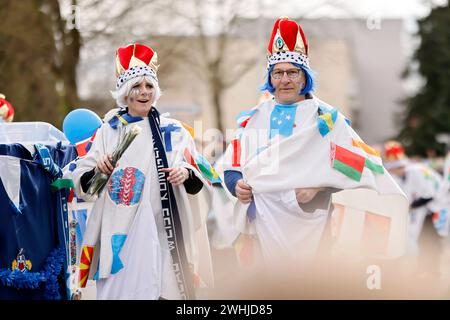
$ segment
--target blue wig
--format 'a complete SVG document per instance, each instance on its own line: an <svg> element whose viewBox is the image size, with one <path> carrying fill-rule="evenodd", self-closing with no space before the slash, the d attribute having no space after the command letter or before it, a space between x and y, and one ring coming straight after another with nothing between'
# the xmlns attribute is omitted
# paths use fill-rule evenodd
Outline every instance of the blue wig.
<svg viewBox="0 0 450 320"><path fill-rule="evenodd" d="M313 91L314 91L315 83L314 75L312 70L301 65L296 63L290 63L299 69L303 70L305 76L305 80L306 80L305 86L299 93L299 95L305 95ZM270 77L271 72L273 71L274 65L273 65L268 68L266 83L260 87L261 91L268 91L272 94L274 94L275 90L271 82Z"/></svg>

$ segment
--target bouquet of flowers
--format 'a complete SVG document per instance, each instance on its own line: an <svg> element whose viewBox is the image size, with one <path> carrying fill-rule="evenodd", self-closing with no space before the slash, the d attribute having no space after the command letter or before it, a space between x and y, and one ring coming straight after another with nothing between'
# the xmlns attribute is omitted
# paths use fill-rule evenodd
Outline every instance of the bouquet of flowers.
<svg viewBox="0 0 450 320"><path fill-rule="evenodd" d="M123 131L120 137L117 147L111 155L112 159L111 163L114 168L122 155L136 137L141 131L141 129L138 125L134 124L128 132ZM92 178L90 182L90 186L86 194L93 195L98 194L102 191L106 184L108 180L110 175L97 171Z"/></svg>

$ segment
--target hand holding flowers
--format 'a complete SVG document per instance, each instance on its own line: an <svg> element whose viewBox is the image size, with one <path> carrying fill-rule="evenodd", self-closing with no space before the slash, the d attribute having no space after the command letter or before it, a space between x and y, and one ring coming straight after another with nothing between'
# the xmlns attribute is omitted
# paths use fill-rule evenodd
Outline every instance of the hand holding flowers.
<svg viewBox="0 0 450 320"><path fill-rule="evenodd" d="M111 155L104 155L102 159L98 163L97 169L95 174L90 182L90 186L86 194L93 195L98 194L102 191L106 184L114 168L117 164L119 159L132 142L141 131L141 129L138 125L134 124L128 132L124 132L122 133L117 147Z"/></svg>

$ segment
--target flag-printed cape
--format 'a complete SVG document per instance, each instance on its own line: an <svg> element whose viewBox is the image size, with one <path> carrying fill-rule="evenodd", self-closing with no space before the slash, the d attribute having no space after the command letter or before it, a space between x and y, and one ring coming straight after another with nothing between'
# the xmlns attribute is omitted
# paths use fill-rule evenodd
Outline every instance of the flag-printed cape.
<svg viewBox="0 0 450 320"><path fill-rule="evenodd" d="M375 240L379 236L385 244L374 253L380 256L397 256L402 254L406 246L407 230L408 202L406 197L383 166L378 152L366 144L362 140L351 127L348 120L334 108L314 97L297 103L296 113L291 110L292 106L280 106L273 100L262 103L253 109L227 150L225 162L225 170L234 170L242 172L244 181L251 186L255 197L260 194L302 188L335 188L343 190L333 196L333 202L340 211L340 229L336 231L341 236L336 246L346 251L359 252L365 248L363 239ZM235 223L242 233L254 233L246 215L248 206L238 202L235 208Z"/></svg>
<svg viewBox="0 0 450 320"><path fill-rule="evenodd" d="M215 188L214 197L212 201L212 206L208 218L210 222L208 225L208 230L210 233L210 243L214 248L219 249L233 248L236 239L239 235L240 232L234 227L233 220L233 209L237 200L236 198L231 195L225 186ZM221 180L224 181L223 162L223 155L214 162L214 168L220 177Z"/></svg>
<svg viewBox="0 0 450 320"><path fill-rule="evenodd" d="M107 278L127 266L121 262L119 254L124 246L137 210L157 210L160 199L158 180L154 161L151 162L153 151L150 128L147 119L131 119L124 121L116 119L117 110L111 113L97 133L89 152L75 163L71 170L65 169L65 175L73 179L77 196L86 201L95 201L83 238L80 262L80 287L85 287L87 279L96 279ZM183 185L173 188L180 215L188 261L193 265L195 286L213 286L213 280L210 253L206 227L206 218L211 199L211 187L218 177L212 167L196 150L194 142L190 134L180 122L161 115L160 125L168 162L170 167L182 166L193 170L194 174L203 182L203 187L199 194L193 195L188 194ZM81 176L96 166L97 160L102 154L111 154L117 145L121 130L130 130L132 121L143 130L130 145L119 160L118 165L109 179L108 185L98 196L90 197L82 190L80 182ZM131 189L118 188L114 183L116 178L118 182L130 181ZM148 268L160 268L156 258ZM159 243L158 234L149 230L154 238L155 243ZM149 245L149 249L159 258L158 250ZM201 206L199 200L201 196L207 205ZM127 175L133 178L128 180ZM150 203L150 199L156 199Z"/></svg>

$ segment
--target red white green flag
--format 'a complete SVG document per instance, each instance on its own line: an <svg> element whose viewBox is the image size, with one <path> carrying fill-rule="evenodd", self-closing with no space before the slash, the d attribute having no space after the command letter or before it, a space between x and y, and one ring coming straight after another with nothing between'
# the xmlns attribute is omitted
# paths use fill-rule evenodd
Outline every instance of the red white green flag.
<svg viewBox="0 0 450 320"><path fill-rule="evenodd" d="M335 143L331 143L331 153L332 167L352 179L356 181L360 181L361 179L362 172L364 168L366 160L365 157L337 145Z"/></svg>

